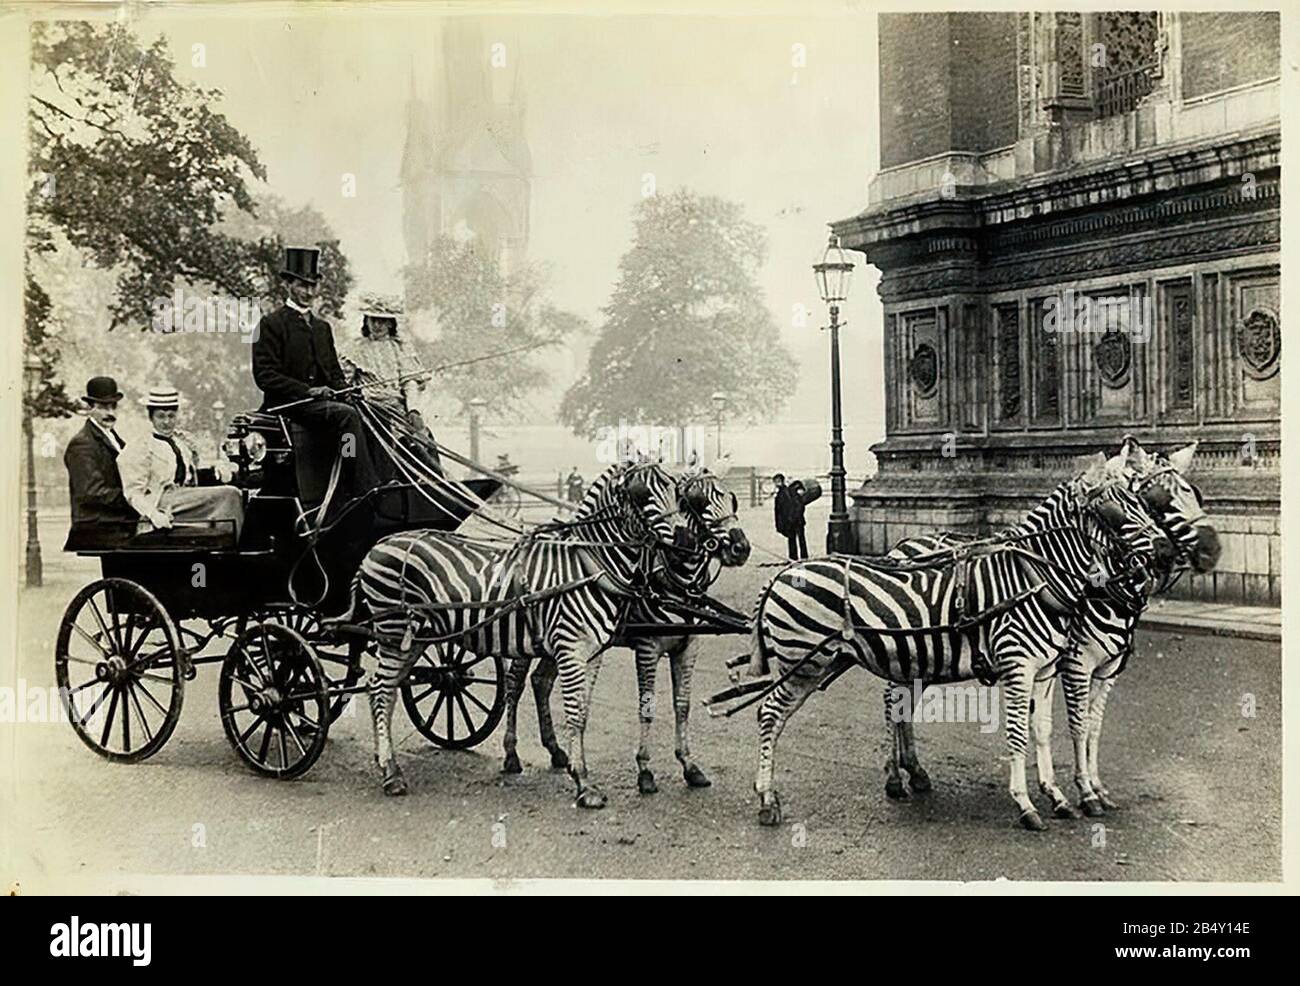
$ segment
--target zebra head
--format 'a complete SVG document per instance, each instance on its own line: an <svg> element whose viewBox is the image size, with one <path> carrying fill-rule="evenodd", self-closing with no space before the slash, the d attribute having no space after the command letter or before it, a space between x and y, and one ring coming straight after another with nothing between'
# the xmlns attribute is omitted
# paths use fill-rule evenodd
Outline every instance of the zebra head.
<svg viewBox="0 0 1300 986"><path fill-rule="evenodd" d="M1218 562L1221 549L1217 531L1207 518L1201 491L1185 477L1197 447L1195 442L1171 453L1147 452L1133 436L1125 436L1119 455L1128 471L1131 488L1139 495L1158 524L1171 538L1177 549L1177 555L1168 571L1168 575L1180 574L1189 567L1199 573L1211 571Z"/></svg>
<svg viewBox="0 0 1300 986"><path fill-rule="evenodd" d="M1174 546L1152 516L1142 498L1132 490L1120 458L1108 459L1100 452L1092 466L1072 481L1080 509L1083 534L1100 550L1096 556L1100 577L1093 582L1114 603L1132 612L1141 611L1155 586L1158 573L1170 564L1175 555Z"/></svg>
<svg viewBox="0 0 1300 986"><path fill-rule="evenodd" d="M677 478L657 462L640 462L613 467L619 471L617 487L623 503L631 509L630 521L633 531L660 543L694 550L697 542L691 519L680 507Z"/></svg>
<svg viewBox="0 0 1300 986"><path fill-rule="evenodd" d="M752 547L738 521L738 501L735 493L725 488L717 477L705 470L681 476L678 489L681 510L698 529L704 553L710 557L717 557L723 566L732 567L746 564Z"/></svg>

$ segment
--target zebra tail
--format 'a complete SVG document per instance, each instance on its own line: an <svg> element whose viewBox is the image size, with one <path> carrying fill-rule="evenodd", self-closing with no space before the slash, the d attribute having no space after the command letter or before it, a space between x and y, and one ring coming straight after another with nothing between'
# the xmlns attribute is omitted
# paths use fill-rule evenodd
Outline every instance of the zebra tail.
<svg viewBox="0 0 1300 986"><path fill-rule="evenodd" d="M752 630L748 676L752 678L766 677L770 672L770 660L764 641L762 625L765 606L773 586L776 581L775 577L767 583L759 597L752 620Z"/></svg>

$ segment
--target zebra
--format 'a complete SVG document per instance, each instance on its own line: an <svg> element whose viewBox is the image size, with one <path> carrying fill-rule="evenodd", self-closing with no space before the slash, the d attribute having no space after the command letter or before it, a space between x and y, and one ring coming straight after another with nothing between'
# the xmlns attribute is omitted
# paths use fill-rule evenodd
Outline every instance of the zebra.
<svg viewBox="0 0 1300 986"><path fill-rule="evenodd" d="M1106 704L1117 677L1134 651L1134 636L1138 619L1147 601L1144 596L1135 606L1118 605L1107 599L1091 598L1085 601L1078 646L1065 655L1060 668L1075 756L1075 782L1082 795L1083 812L1093 818L1118 807L1099 776L1098 751ZM1135 438L1126 435L1119 451L1132 489L1138 493L1160 528L1168 535L1175 548L1173 559L1154 592L1166 592L1185 571L1208 572L1217 564L1220 548L1217 532L1204 512L1202 492L1185 478L1198 445L1194 442L1167 455L1146 452ZM1036 684L1032 718L1040 788L1053 799L1055 813L1065 818L1072 814L1055 784L1051 751L1052 713L1056 676ZM1071 692L1084 700L1070 702Z"/></svg>
<svg viewBox="0 0 1300 986"><path fill-rule="evenodd" d="M680 479L680 507L694 522L703 550L666 552L664 569L655 578L655 585L677 599L701 595L713 584L722 568L743 565L749 557L750 545L738 522L738 498L705 469L685 474ZM650 739L655 713L655 679L660 658L668 656L675 717L675 754L689 788L709 787L712 782L691 756L688 728L692 678L697 655L692 635L665 636L623 635L617 645L633 648L637 678L640 737L636 758L638 791L642 794L655 794L659 788L650 765ZM550 754L553 769L564 769L568 760L556 737L548 702L555 677L554 662L542 658L531 676L541 741ZM517 754L517 711L530 661L526 656L512 660L508 684L503 773L518 773L523 770ZM648 599L635 616L638 623L680 622L680 618ZM587 498L579 508L578 519L599 506Z"/></svg>
<svg viewBox="0 0 1300 986"><path fill-rule="evenodd" d="M386 795L404 795L408 788L392 747L390 726L396 688L420 653L415 636L460 640L471 653L554 657L569 731L568 770L577 787L577 804L587 808L602 808L607 798L589 778L583 743L590 699L604 650L611 644L655 555L680 536L669 515L676 509L676 482L658 466L612 467L592 485L608 486L608 509L584 523L581 538L561 538L546 530L504 548L433 530L399 533L380 540L366 555L353 582L351 609L336 620L347 620L364 603L372 618L379 662L369 687L377 759Z"/></svg>
<svg viewBox="0 0 1300 986"><path fill-rule="evenodd" d="M893 683L945 683L983 677L992 669L1004 690L1010 770L1009 790L1024 828L1037 831L1045 827L1027 791L1025 776L1029 697L1036 674L1066 646L1086 586L1127 577L1130 567L1148 572L1157 555L1157 534L1139 499L1112 474L1103 454L1089 471L1060 485L1008 534L1005 546L954 558L953 563L935 567L834 555L786 565L763 589L755 611L750 675L767 674L769 657L776 656L780 673L759 708L759 763L755 786L760 801L759 822L770 826L781 823L780 799L772 785L775 745L785 724L815 688L857 663ZM1116 570L1114 556L1122 551L1125 565Z"/></svg>

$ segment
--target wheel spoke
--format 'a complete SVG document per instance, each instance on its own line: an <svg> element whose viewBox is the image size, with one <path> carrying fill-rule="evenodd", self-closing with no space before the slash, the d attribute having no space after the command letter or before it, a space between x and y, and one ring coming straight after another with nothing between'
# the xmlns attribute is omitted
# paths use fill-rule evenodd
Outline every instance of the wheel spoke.
<svg viewBox="0 0 1300 986"><path fill-rule="evenodd" d="M99 684L105 684L99 679L95 678L74 687L66 690L65 694L69 697L76 694L86 688Z"/></svg>
<svg viewBox="0 0 1300 986"><path fill-rule="evenodd" d="M448 735L447 737L450 741L455 739L454 706L454 702L448 701L446 704L446 715Z"/></svg>
<svg viewBox="0 0 1300 986"><path fill-rule="evenodd" d="M119 695L117 687L113 686L111 689L112 693L112 699L110 703L101 737L100 746L107 749L111 729L112 727Z"/></svg>
<svg viewBox="0 0 1300 986"><path fill-rule="evenodd" d="M240 743L245 744L254 731L264 722L261 718L256 718L252 724L240 737ZM241 710L231 709L231 714Z"/></svg>
<svg viewBox="0 0 1300 986"><path fill-rule="evenodd" d="M500 679L496 677L487 678L475 676L462 676L461 680L468 683L490 685L495 686L499 684Z"/></svg>
<svg viewBox="0 0 1300 986"><path fill-rule="evenodd" d="M446 692L439 692L438 698L435 702L434 707L425 722L425 731L432 730L437 714L446 698Z"/></svg>
<svg viewBox="0 0 1300 986"><path fill-rule="evenodd" d="M130 705L127 696L125 687L120 687L123 696L122 701L122 711L123 715L122 722L122 727L124 751L129 753L132 749L130 731Z"/></svg>
<svg viewBox="0 0 1300 986"><path fill-rule="evenodd" d="M116 644L116 640L109 630L98 607L93 594L87 598L93 614L104 638ZM110 650L108 653L112 655L115 651Z"/></svg>
<svg viewBox="0 0 1300 986"><path fill-rule="evenodd" d="M417 705L432 692L436 689L436 685L430 685L425 690L418 695L412 695L412 701Z"/></svg>
<svg viewBox="0 0 1300 986"><path fill-rule="evenodd" d="M473 693L466 689L462 694L481 709L486 715L491 715L491 709L478 699ZM462 704L462 708L464 708L463 703Z"/></svg>
<svg viewBox="0 0 1300 986"><path fill-rule="evenodd" d="M105 685L105 689L95 701L87 713L78 721L78 725L83 728L92 717L108 696L112 690L108 682L98 682Z"/></svg>
<svg viewBox="0 0 1300 986"><path fill-rule="evenodd" d="M129 660L133 661L144 642L155 629L162 629L163 625L154 614L140 636L129 650L123 650L124 654ZM142 660L149 661L159 653L170 650L170 645L166 641L160 647Z"/></svg>
<svg viewBox="0 0 1300 986"><path fill-rule="evenodd" d="M468 731L471 736L475 728L474 722L464 701L461 693L456 693L454 697L458 707L465 721Z"/></svg>
<svg viewBox="0 0 1300 986"><path fill-rule="evenodd" d="M167 710L161 705L144 684L142 680L138 679L136 683L141 691L165 717L168 713ZM172 684L170 679L165 679L170 688ZM153 677L149 675L141 675L141 678L146 677Z"/></svg>
<svg viewBox="0 0 1300 986"><path fill-rule="evenodd" d="M305 758L307 751L286 715L284 723L286 729L298 748L300 756ZM284 748L283 735L281 735L281 743L282 749Z"/></svg>
<svg viewBox="0 0 1300 986"><path fill-rule="evenodd" d="M106 658L112 656L112 651L105 649L101 642L86 632L77 622L73 621L70 625L78 634L93 646ZM68 655L68 660L82 661L86 663L95 663L82 658L78 658Z"/></svg>
<svg viewBox="0 0 1300 986"><path fill-rule="evenodd" d="M128 693L134 704L148 743L153 743L154 736L149 726L143 710L135 693L135 688L128 683Z"/></svg>
<svg viewBox="0 0 1300 986"><path fill-rule="evenodd" d="M287 748L287 744L285 738L284 730L277 730L278 747L281 759L280 764L282 769L287 768L289 764Z"/></svg>
<svg viewBox="0 0 1300 986"><path fill-rule="evenodd" d="M272 729L269 721L265 721L266 727L266 731L263 737L262 744L259 752L258 761L265 764L270 744L272 733Z"/></svg>
<svg viewBox="0 0 1300 986"><path fill-rule="evenodd" d="M484 654L482 655L476 655L473 660L464 663L460 665L461 671L467 671L493 656L490 654Z"/></svg>

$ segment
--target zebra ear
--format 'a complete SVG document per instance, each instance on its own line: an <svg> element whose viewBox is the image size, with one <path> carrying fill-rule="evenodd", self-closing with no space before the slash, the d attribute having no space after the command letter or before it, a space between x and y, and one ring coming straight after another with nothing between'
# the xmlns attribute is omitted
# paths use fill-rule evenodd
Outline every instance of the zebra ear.
<svg viewBox="0 0 1300 986"><path fill-rule="evenodd" d="M1101 483L1105 477L1105 470L1107 459L1103 451L1096 454L1076 457L1074 461L1077 476L1089 484Z"/></svg>
<svg viewBox="0 0 1300 986"><path fill-rule="evenodd" d="M1136 470L1143 470L1147 466L1149 456L1137 440L1131 435L1126 435L1121 445L1118 457L1123 459L1125 464Z"/></svg>
<svg viewBox="0 0 1300 986"><path fill-rule="evenodd" d="M1168 459L1170 463L1179 474L1184 474L1190 466L1194 455L1197 449L1198 443L1194 441L1192 443L1169 454Z"/></svg>

